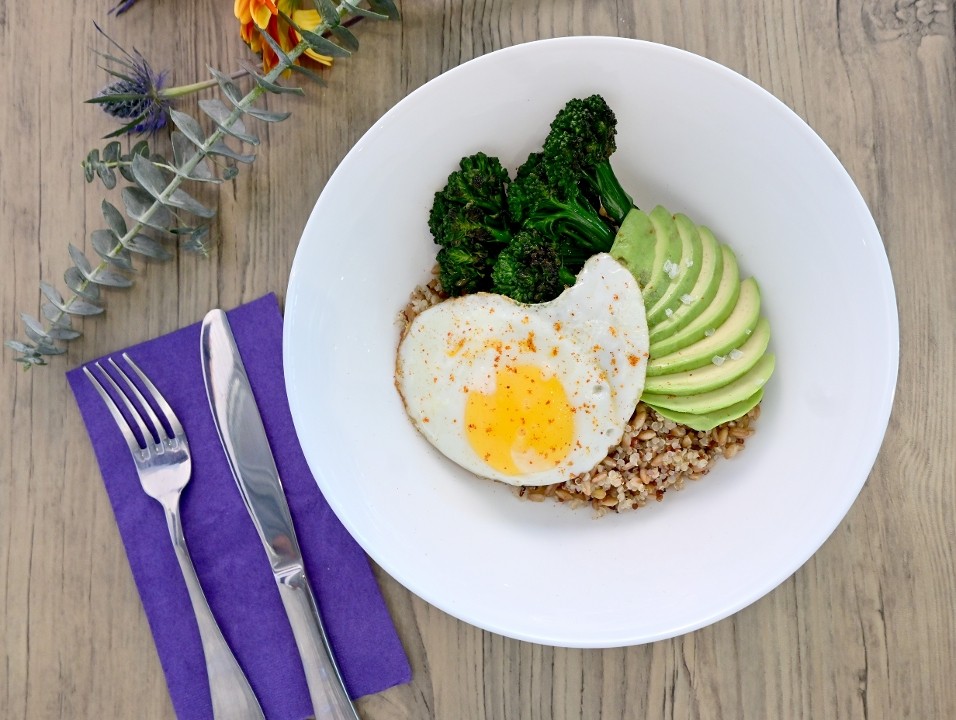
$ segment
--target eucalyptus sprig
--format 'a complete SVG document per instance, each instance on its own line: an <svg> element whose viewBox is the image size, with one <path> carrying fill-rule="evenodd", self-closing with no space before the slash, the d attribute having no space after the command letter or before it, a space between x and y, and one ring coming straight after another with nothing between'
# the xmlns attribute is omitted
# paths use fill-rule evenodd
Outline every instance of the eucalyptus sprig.
<svg viewBox="0 0 956 720"><path fill-rule="evenodd" d="M287 16L283 16L302 40L286 53L267 32L259 33L279 58L277 64L264 75L249 67L244 70L253 79L253 87L243 95L234 78L209 67L211 81L196 85L217 86L226 102L217 98L199 100L199 106L214 128L207 135L198 119L171 107L166 109L176 129L170 133L172 160L150 151L148 141L137 142L126 155L116 140L88 154L82 164L88 182L98 177L108 190L117 185L117 172L131 184L120 190L124 213L104 198L101 208L106 227L91 232L90 242L100 261L94 265L72 242L67 248L73 264L64 274L64 282L69 291L64 297L51 283L40 282L40 290L46 301L41 304L42 321L26 313L21 313L26 339L5 341L26 369L47 364L46 358L66 352L62 344L82 336L71 319L104 313L100 288L126 288L132 286L133 256L167 261L172 255L162 241L179 238L184 249L206 253L210 219L217 213L181 188L184 183L221 183L237 176L239 164L251 164L256 156L241 150L242 146L258 147L260 139L246 128L244 120L248 118L271 124L287 119L291 113L267 111L254 105L265 94L304 94L303 88L279 83L286 71L303 74L321 82L321 77L295 62L307 50L333 57L347 57L358 48L358 40L347 25L358 18L398 19L398 11L392 0L365 0L365 7L347 1L313 0L322 22L310 31L298 26ZM240 150L227 143L227 139L239 144Z"/></svg>

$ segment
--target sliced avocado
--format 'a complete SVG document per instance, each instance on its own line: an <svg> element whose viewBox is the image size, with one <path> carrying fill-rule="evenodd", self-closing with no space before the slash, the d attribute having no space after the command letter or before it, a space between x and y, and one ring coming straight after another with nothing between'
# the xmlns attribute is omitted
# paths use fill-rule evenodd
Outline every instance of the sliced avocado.
<svg viewBox="0 0 956 720"><path fill-rule="evenodd" d="M665 271L671 279L667 289L657 302L647 311L647 324L652 325L666 318L666 310L675 308L680 302L680 298L692 290L700 274L702 265L703 245L697 228L687 216L682 214L676 214L672 217L682 244L680 262L673 266L665 267Z"/></svg>
<svg viewBox="0 0 956 720"><path fill-rule="evenodd" d="M721 249L723 256L723 270L717 292L703 311L681 330L658 342L650 341L650 359L669 354L696 342L705 336L706 331L719 327L734 309L740 290L739 272L735 256L728 246L722 244ZM704 303L702 298L692 298L690 304Z"/></svg>
<svg viewBox="0 0 956 720"><path fill-rule="evenodd" d="M765 352L770 340L770 325L766 318L761 318L745 342L737 348L741 354L738 358L726 357L722 364L716 366L713 362L698 368L676 373L646 377L644 392L653 394L690 395L703 393L723 386L737 379L751 369Z"/></svg>
<svg viewBox="0 0 956 720"><path fill-rule="evenodd" d="M666 355L655 357L650 361L647 370L647 375L663 375L701 367L711 363L715 356L722 356L746 341L748 335L756 325L760 315L760 291L754 278L748 278L741 283L737 300L731 313L713 332L705 331L704 337L689 345Z"/></svg>
<svg viewBox="0 0 956 720"><path fill-rule="evenodd" d="M677 412L668 409L651 406L662 416L676 422L687 426L695 430L706 432L722 424L742 417L752 410L762 399L764 392L764 388L760 388L750 397L740 402L714 412L699 415Z"/></svg>
<svg viewBox="0 0 956 720"><path fill-rule="evenodd" d="M615 237L610 254L629 269L642 289L650 282L657 250L656 230L647 213L634 207L625 217Z"/></svg>
<svg viewBox="0 0 956 720"><path fill-rule="evenodd" d="M682 244L672 217L666 209L658 206L649 214L635 208L628 213L617 234L609 253L627 267L640 285L646 308L652 306L667 288L670 278L664 268L667 262L679 263Z"/></svg>
<svg viewBox="0 0 956 720"><path fill-rule="evenodd" d="M751 396L767 382L773 372L775 359L773 354L764 354L754 366L737 380L709 392L685 396L646 393L642 394L642 401L653 407L696 415L708 414L743 401Z"/></svg>
<svg viewBox="0 0 956 720"><path fill-rule="evenodd" d="M665 339L682 329L704 311L716 295L723 270L723 254L717 241L711 232L706 228L701 226L697 229L701 240L702 251L700 274L688 295L699 300L688 304L681 302L681 296L675 297L675 305L664 310L665 318L656 324L649 323L651 343ZM666 316L668 309L672 311L670 316Z"/></svg>
<svg viewBox="0 0 956 720"><path fill-rule="evenodd" d="M655 228L658 246L651 277L649 283L641 289L646 307L653 307L665 293L671 284L672 279L667 269L672 265L679 265L681 261L682 241L672 214L665 208L659 205L650 212L650 218Z"/></svg>

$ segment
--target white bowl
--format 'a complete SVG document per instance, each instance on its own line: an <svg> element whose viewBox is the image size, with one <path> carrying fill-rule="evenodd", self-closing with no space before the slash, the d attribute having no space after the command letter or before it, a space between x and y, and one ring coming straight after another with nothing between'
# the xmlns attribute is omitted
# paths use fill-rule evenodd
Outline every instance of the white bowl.
<svg viewBox="0 0 956 720"><path fill-rule="evenodd" d="M898 361L898 326L893 283L879 233L855 185L822 140L789 109L755 84L712 61L669 47L626 39L582 37L535 42L494 52L449 71L409 95L380 119L343 160L318 199L295 258L287 297L283 348L287 388L298 436L315 477L334 511L374 561L418 596L466 622L510 637L560 646L612 647L658 640L700 628L747 606L787 578L816 551L845 515L865 481L881 444L893 400ZM396 318L414 286L427 278L436 253L425 223L432 198L462 156L480 150L499 156L512 171L541 144L553 115L569 98L603 93L620 120L614 169L642 208L662 204L707 225L735 250L744 274L758 277L778 368L767 389L757 433L734 460L719 461L708 477L644 509L595 519L590 510L517 500L508 487L473 477L435 452L409 423L392 381L399 330Z"/></svg>

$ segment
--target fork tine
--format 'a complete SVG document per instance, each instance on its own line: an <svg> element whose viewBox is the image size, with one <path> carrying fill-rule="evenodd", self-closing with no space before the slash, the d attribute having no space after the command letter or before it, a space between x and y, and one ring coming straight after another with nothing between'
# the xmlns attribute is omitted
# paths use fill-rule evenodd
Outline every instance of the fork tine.
<svg viewBox="0 0 956 720"><path fill-rule="evenodd" d="M86 365L83 368L84 372L106 405L117 426L127 443L131 452L135 455L140 454L143 449L139 444L127 421L111 397L98 379L93 374Z"/></svg>
<svg viewBox="0 0 956 720"><path fill-rule="evenodd" d="M152 382L128 355L127 353L123 353L122 357L124 358L139 378L159 407L173 431L175 437L184 442L186 441L184 430L178 418L164 397Z"/></svg>
<svg viewBox="0 0 956 720"><path fill-rule="evenodd" d="M131 380L124 370L110 357L109 361L126 383L138 400L156 431L156 435L161 442L169 439L167 432L151 406L138 388Z"/></svg>
<svg viewBox="0 0 956 720"><path fill-rule="evenodd" d="M142 435L146 450L153 444L154 438L146 426L141 415L131 401L128 396L119 386L116 382L105 370L98 361L95 365L120 398L131 416L134 420Z"/></svg>

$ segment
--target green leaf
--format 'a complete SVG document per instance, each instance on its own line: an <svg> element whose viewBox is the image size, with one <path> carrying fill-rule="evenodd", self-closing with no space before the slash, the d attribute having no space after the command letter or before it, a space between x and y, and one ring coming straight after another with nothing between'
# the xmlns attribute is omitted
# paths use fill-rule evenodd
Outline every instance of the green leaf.
<svg viewBox="0 0 956 720"><path fill-rule="evenodd" d="M137 234L127 242L126 247L131 251L161 261L166 261L174 257L158 241L145 235Z"/></svg>
<svg viewBox="0 0 956 720"><path fill-rule="evenodd" d="M242 94L237 85L230 78L211 66L206 66L210 73L217 81L224 94L233 104L238 105L242 100Z"/></svg>
<svg viewBox="0 0 956 720"><path fill-rule="evenodd" d="M246 111L247 114L259 120L270 123L280 122L285 120L292 115L290 112L273 112L249 107Z"/></svg>
<svg viewBox="0 0 956 720"><path fill-rule="evenodd" d="M231 180L238 176L239 170L237 166L231 165L224 169L223 174L223 179L227 180Z"/></svg>
<svg viewBox="0 0 956 720"><path fill-rule="evenodd" d="M116 184L116 175L114 171L103 163L96 166L96 173L105 187L109 190L115 189Z"/></svg>
<svg viewBox="0 0 956 720"><path fill-rule="evenodd" d="M393 1L394 0L368 0L368 4L372 11L385 15L391 20L400 20L401 16L399 11Z"/></svg>
<svg viewBox="0 0 956 720"><path fill-rule="evenodd" d="M327 84L324 78L316 72L310 69L300 65L294 65L289 69L296 73L301 74L307 77L321 87L325 87Z"/></svg>
<svg viewBox="0 0 956 720"><path fill-rule="evenodd" d="M126 288L131 287L133 283L131 279L115 271L104 268L100 269L96 269L92 274L90 279L100 285L116 288Z"/></svg>
<svg viewBox="0 0 956 720"><path fill-rule="evenodd" d="M103 160L107 163L114 163L120 160L121 154L121 144L117 141L113 141L106 145L103 152Z"/></svg>
<svg viewBox="0 0 956 720"><path fill-rule="evenodd" d="M24 325L25 331L28 337L35 342L42 343L47 337L46 331L41 323L32 316L26 313L20 313L20 317Z"/></svg>
<svg viewBox="0 0 956 720"><path fill-rule="evenodd" d="M70 302L66 309L67 312L73 315L88 316L100 314L105 311L103 308L81 298L77 298Z"/></svg>
<svg viewBox="0 0 956 720"><path fill-rule="evenodd" d="M170 108L170 117L178 129L192 142L197 146L201 147L205 141L205 136L199 123L193 118L187 114Z"/></svg>
<svg viewBox="0 0 956 720"><path fill-rule="evenodd" d="M24 353L31 353L35 350L34 346L25 344L21 342L13 340L8 340L4 342L5 346L10 348L17 352Z"/></svg>
<svg viewBox="0 0 956 720"><path fill-rule="evenodd" d="M247 63L241 63L241 67L254 78L256 83L265 90L271 93L278 94L288 94L305 95L304 91L301 87L287 86L283 86L269 80L265 77L259 74L252 66Z"/></svg>
<svg viewBox="0 0 956 720"><path fill-rule="evenodd" d="M313 4L318 12L323 23L330 27L338 25L340 21L339 15L331 1L332 0L313 0Z"/></svg>
<svg viewBox="0 0 956 720"><path fill-rule="evenodd" d="M41 306L41 311L45 318L51 323L51 327L62 328L70 328L72 324L69 316L61 306L50 303L43 303Z"/></svg>
<svg viewBox="0 0 956 720"><path fill-rule="evenodd" d="M271 36L269 32L259 29L260 37L270 46L277 56L279 60L279 64L286 66L292 66L294 63L276 41Z"/></svg>
<svg viewBox="0 0 956 720"><path fill-rule="evenodd" d="M70 328L54 327L49 330L49 337L54 340L69 341L73 340L81 336L82 332Z"/></svg>
<svg viewBox="0 0 956 720"><path fill-rule="evenodd" d="M131 169L135 178L139 185L157 200L163 202L160 198L167 188L167 182L162 172L148 160L140 155L134 155L132 162Z"/></svg>
<svg viewBox="0 0 956 720"><path fill-rule="evenodd" d="M212 119L221 130L229 135L254 146L259 145L259 137L246 133L244 124L238 118L230 123L232 112L220 101L216 99L200 99L199 104L200 108Z"/></svg>
<svg viewBox="0 0 956 720"><path fill-rule="evenodd" d="M158 230L167 231L175 224L175 216L164 206L156 201L147 193L136 187L132 186L123 189L122 198L128 214L131 218L144 225ZM152 213L147 220L146 215L152 208Z"/></svg>
<svg viewBox="0 0 956 720"><path fill-rule="evenodd" d="M338 45L318 34L294 24L291 19L283 15L289 24L293 26L305 42L309 45L311 49L320 54L335 57L348 57L352 54L349 50Z"/></svg>
<svg viewBox="0 0 956 720"><path fill-rule="evenodd" d="M132 148L130 154L130 160L133 156L138 154L148 158L150 155L149 145L147 140L143 139L138 141Z"/></svg>
<svg viewBox="0 0 956 720"><path fill-rule="evenodd" d="M126 222L119 210L113 205L104 199L101 204L101 211L108 226L117 237L122 237L126 235L128 231Z"/></svg>
<svg viewBox="0 0 956 720"><path fill-rule="evenodd" d="M209 251L208 246L206 242L208 238L209 232L208 226L202 226L194 230L183 244L183 249L190 252L198 253L203 255L207 255Z"/></svg>
<svg viewBox="0 0 956 720"><path fill-rule="evenodd" d="M359 50L359 43L358 39L348 28L343 25L339 25L332 28L331 29L332 34L336 37L343 47L353 53Z"/></svg>
<svg viewBox="0 0 956 720"><path fill-rule="evenodd" d="M92 266L82 251L71 243L68 246L68 251L72 260L79 271L86 277L88 277L92 271Z"/></svg>
<svg viewBox="0 0 956 720"><path fill-rule="evenodd" d="M343 0L342 4L350 14L371 19L383 21L389 19L388 15L363 8Z"/></svg>
<svg viewBox="0 0 956 720"><path fill-rule="evenodd" d="M38 343L36 350L41 354L50 356L51 355L60 355L66 353L65 349L58 347L51 342L51 339L44 343Z"/></svg>
<svg viewBox="0 0 956 720"><path fill-rule="evenodd" d="M208 149L209 154L227 157L242 163L251 164L255 159L255 155L248 155L239 153L221 141L216 143Z"/></svg>
<svg viewBox="0 0 956 720"><path fill-rule="evenodd" d="M58 291L53 286L48 283L41 281L39 284L40 289L44 296L52 303L59 308L63 306L64 300Z"/></svg>
<svg viewBox="0 0 956 720"><path fill-rule="evenodd" d="M204 206L187 193L181 189L176 189L170 196L167 201L168 205L184 210L203 218L210 218L215 216L216 210Z"/></svg>
<svg viewBox="0 0 956 720"><path fill-rule="evenodd" d="M93 301L99 300L100 291L98 286L88 281L78 268L72 266L64 272L64 282L71 291L82 298ZM68 308L69 304L64 307Z"/></svg>
<svg viewBox="0 0 956 720"><path fill-rule="evenodd" d="M102 229L92 232L90 238L94 249L100 257L115 266L125 270L134 270L129 252L125 248L121 247L118 251L114 251L120 241L112 231Z"/></svg>
<svg viewBox="0 0 956 720"><path fill-rule="evenodd" d="M98 149L93 149L88 154L82 165L84 170L84 176L87 183L92 182L95 176L95 168L99 161L99 153Z"/></svg>

